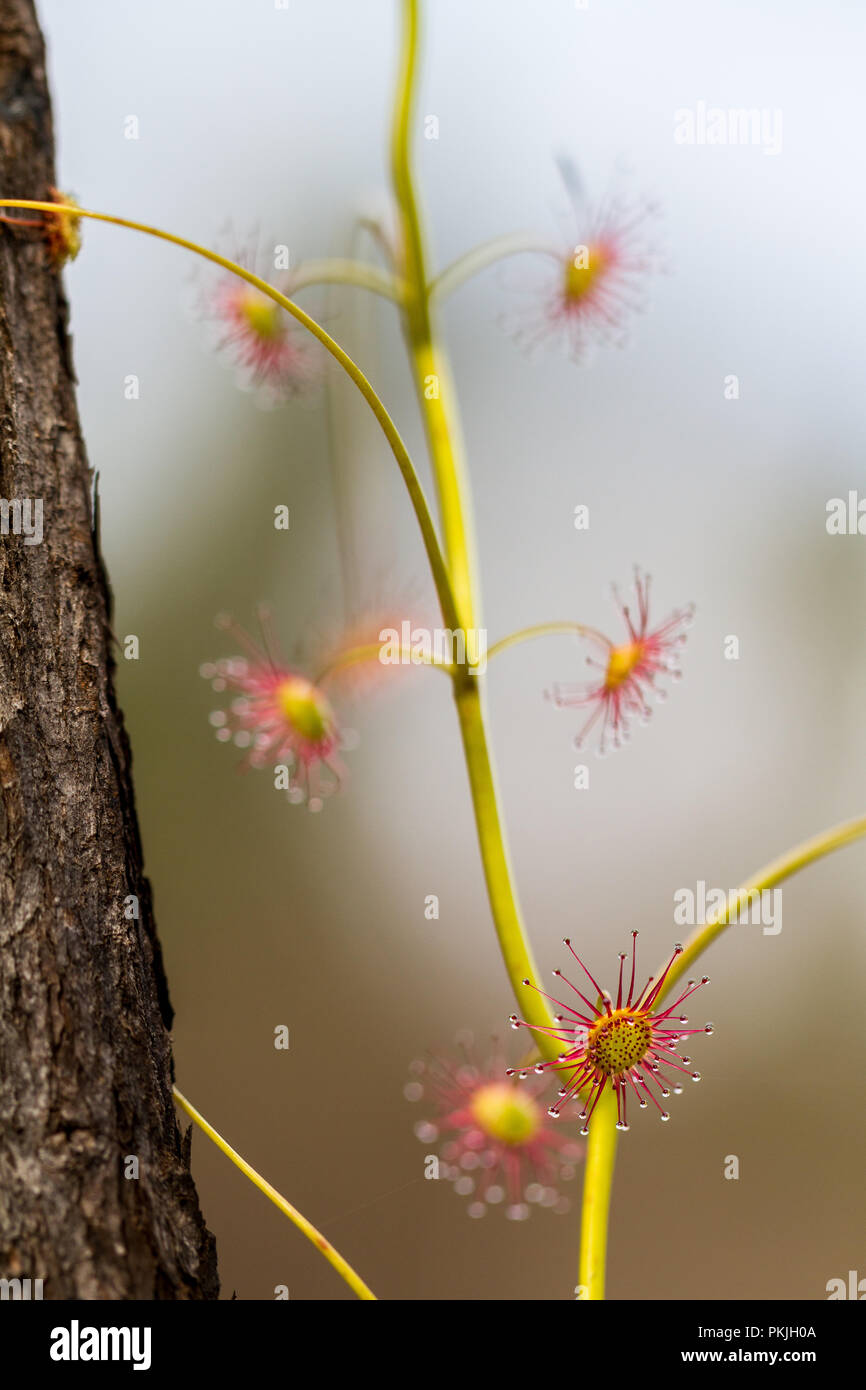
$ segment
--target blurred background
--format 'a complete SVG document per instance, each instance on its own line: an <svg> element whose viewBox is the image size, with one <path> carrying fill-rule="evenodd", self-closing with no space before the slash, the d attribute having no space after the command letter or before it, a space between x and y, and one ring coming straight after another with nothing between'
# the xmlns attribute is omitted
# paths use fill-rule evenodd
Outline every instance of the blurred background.
<svg viewBox="0 0 866 1390"><path fill-rule="evenodd" d="M491 641L519 625L568 617L620 632L607 590L640 563L654 575L656 614L696 601L681 685L624 752L600 762L573 752L581 713L554 710L544 688L583 676L582 653L570 639L550 638L503 654L488 673L490 727L519 889L541 971L563 964L565 932L608 981L636 925L647 974L684 931L673 924L673 893L698 881L728 889L793 843L864 809L864 538L827 536L826 502L865 485L862 374L866 338L861 161L863 9L848 2L689 3L438 1L428 8L417 154L437 264L506 231L560 232L563 194L554 159L568 153L595 198L617 181L660 202L666 266L626 345L576 367L556 345L528 358L501 327L522 294L523 260L486 272L449 301L445 317L475 494L486 624ZM459 1029L502 1034L513 1005L489 920L454 712L446 682L421 671L398 693L342 711L359 736L347 790L316 816L287 803L266 772L238 775L239 752L216 744L207 717L216 702L197 667L233 649L212 622L225 609L250 626L256 601L270 599L289 654L346 614L338 521L357 549L351 597L430 596L421 545L392 460L347 386L265 412L210 350L193 308L208 280L182 251L124 231L88 223L81 258L66 271L85 440L102 492L104 550L116 597L116 633L140 637L140 660L120 662L119 689L131 736L144 846L173 997L178 1084L214 1125L339 1246L382 1298L568 1300L577 1281L579 1174L569 1215L472 1221L448 1183L424 1181L417 1107L402 1098L412 1058L448 1048ZM692 1049L705 1079L676 1102L669 1126L639 1112L620 1146L612 1223L609 1288L611 1298L824 1298L827 1280L865 1271L862 1084L866 845L821 862L784 886L781 934L733 926L706 959L712 980L693 1012L717 1027ZM397 30L393 0L150 1L40 0L54 93L61 183L87 206L151 222L229 252L249 237L289 245L292 261L347 252L357 215L387 207L386 139ZM217 1237L224 1296L266 1300L284 1283L293 1299L352 1297L328 1265L198 1132L192 1162L206 1218ZM394 309L355 290L309 290L302 300L361 361L429 475ZM673 112L698 104L782 110L783 150L677 145ZM590 765L590 790L573 789L576 762ZM273 529L276 505L291 507L290 531ZM576 504L590 507L590 531L573 529ZM277 1025L291 1029L288 1054L272 1046ZM426 114L439 117L439 140L422 138ZM424 919L425 895L439 895L439 920ZM740 660L723 659L726 636L739 637ZM739 1181L723 1178L730 1154L740 1158ZM723 397L728 375L739 377L739 400Z"/></svg>

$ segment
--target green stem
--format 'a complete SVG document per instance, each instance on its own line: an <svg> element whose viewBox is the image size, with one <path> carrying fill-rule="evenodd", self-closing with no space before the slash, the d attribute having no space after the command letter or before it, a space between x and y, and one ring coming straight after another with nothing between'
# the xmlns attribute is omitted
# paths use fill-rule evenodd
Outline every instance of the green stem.
<svg viewBox="0 0 866 1390"><path fill-rule="evenodd" d="M610 646L609 640L595 629L573 621L563 620L534 625L519 629L494 643L487 651L488 660L505 650L529 640L550 635L567 634L594 638L606 646Z"/></svg>
<svg viewBox="0 0 866 1390"><path fill-rule="evenodd" d="M528 234L513 234L495 238L472 249L453 262L437 275L430 285L430 298L441 302L469 279L491 265L513 255L530 253L539 254L550 254L550 248L539 244L537 240Z"/></svg>
<svg viewBox="0 0 866 1390"><path fill-rule="evenodd" d="M456 418L456 396L447 359L437 339L430 300L424 236L412 170L411 139L418 60L419 16L418 0L403 0L403 39L397 86L391 145L391 166L402 236L403 278L406 285L404 312L415 383L436 482L446 555L461 625L465 631L478 625L475 553L470 495Z"/></svg>
<svg viewBox="0 0 866 1390"><path fill-rule="evenodd" d="M704 952L738 916L740 907L747 905L751 893L771 888L821 858L866 836L866 816L861 816L834 826L801 843L761 868L740 888L728 898L725 909L704 925L697 927L686 942L684 951L674 962L668 974L664 989L659 996L659 1001L664 998ZM657 979L662 973L661 968L656 975Z"/></svg>
<svg viewBox="0 0 866 1390"><path fill-rule="evenodd" d="M477 678L465 677L462 682L455 680L455 695L487 891L496 932L505 966L524 1020L532 1026L551 1027L553 1023L551 1012L537 990L526 987L524 980L541 978L521 919L505 837L499 814L495 776L488 750L481 703L481 693ZM550 1061L555 1061L563 1049L561 1044L545 1034L534 1031L533 1035L541 1053Z"/></svg>
<svg viewBox="0 0 866 1390"><path fill-rule="evenodd" d="M403 274L406 285L405 321L412 363L439 500L448 566L464 630L477 623L476 567L469 485L457 440L457 403L431 310L425 247L411 162L411 130L418 62L419 0L403 0L403 38L392 133L392 170L402 234ZM461 666L454 675L454 688L486 885L495 928L508 975L524 1018L532 1026L552 1027L552 1015L540 995L523 984L526 978L539 977L520 914L498 802L495 777L487 741L479 681ZM559 1054L555 1040L536 1032L537 1046L550 1061ZM431 375L439 385L438 393L429 394Z"/></svg>
<svg viewBox="0 0 866 1390"><path fill-rule="evenodd" d="M609 1214L618 1137L615 1094L612 1087L606 1087L594 1110L585 1159L580 1244L578 1297L586 1301L602 1301L605 1296L606 1257Z"/></svg>
<svg viewBox="0 0 866 1390"><path fill-rule="evenodd" d="M293 294L304 287L324 283L348 285L369 290L401 305L405 294L405 287L393 276L376 266L346 258L325 258L302 262L289 276L289 288Z"/></svg>
<svg viewBox="0 0 866 1390"><path fill-rule="evenodd" d="M603 1299L609 1209L616 1152L615 1105L612 1088L607 1088L593 1115L585 1161L583 1215L579 1281L582 1297L597 1300ZM729 924L741 904L747 904L750 894L771 888L817 860L866 836L866 815L833 827L795 847L757 871L729 900L724 911L694 932L669 971L665 987L658 997L658 1003ZM658 979L667 964L665 960L655 975Z"/></svg>
<svg viewBox="0 0 866 1390"><path fill-rule="evenodd" d="M381 663L382 643L357 645L340 652L330 660L315 677L314 684L321 685L336 674L353 666L375 662L381 664L383 670L388 671L391 663ZM401 645L399 649L399 662L393 663L403 666L427 666L441 671L451 677L455 675L455 669L451 664L440 661L432 654L420 653Z"/></svg>
<svg viewBox="0 0 866 1390"><path fill-rule="evenodd" d="M360 1300L376 1301L376 1296L348 1262L309 1220L305 1217L245 1160L208 1122L175 1086L173 1092L174 1100L211 1140L230 1160L316 1247L336 1270Z"/></svg>
<svg viewBox="0 0 866 1390"><path fill-rule="evenodd" d="M464 629L477 623L476 565L469 485L457 439L457 400L447 372L447 361L438 339L430 304L431 290L411 160L411 129L418 64L419 0L403 0L403 39L392 132L392 169L402 233L403 275L407 287L405 311L407 336L439 499L449 572ZM527 978L540 978L521 917L498 800L494 771L487 741L479 680L461 666L454 675L454 691L490 908L505 966L524 1020L533 1027L553 1027L553 1016L541 996L523 983ZM555 1061L560 1049L555 1040L541 1033L533 1033L540 1051L548 1060ZM439 381L439 394L430 396L425 389L432 373Z"/></svg>

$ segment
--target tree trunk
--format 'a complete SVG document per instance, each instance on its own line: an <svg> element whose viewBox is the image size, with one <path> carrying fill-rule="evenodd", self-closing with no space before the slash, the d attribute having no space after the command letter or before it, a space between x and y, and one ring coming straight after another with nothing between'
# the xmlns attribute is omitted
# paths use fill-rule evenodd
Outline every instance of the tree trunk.
<svg viewBox="0 0 866 1390"><path fill-rule="evenodd" d="M202 1219L172 1101L171 1016L134 807L128 742L114 695L109 596L91 505L91 481L77 418L64 294L41 231L0 225L0 612L0 1278L43 1279L45 1299L215 1298L218 1291L214 1242ZM42 41L32 0L0 0L0 186L5 196L46 199L54 182L52 124ZM42 503L42 540L36 520Z"/></svg>

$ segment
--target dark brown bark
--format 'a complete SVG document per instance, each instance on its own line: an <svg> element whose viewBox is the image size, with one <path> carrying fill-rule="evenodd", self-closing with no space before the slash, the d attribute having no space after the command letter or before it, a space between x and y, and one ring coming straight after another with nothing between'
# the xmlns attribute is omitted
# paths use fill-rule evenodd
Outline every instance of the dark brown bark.
<svg viewBox="0 0 866 1390"><path fill-rule="evenodd" d="M41 232L0 227L0 499L42 499L43 540L28 545L11 507L0 543L0 1278L43 1278L45 1299L208 1298L218 1294L214 1242L203 1221L172 1104L171 1018L134 807L128 744L113 689L109 594L92 517L90 476L78 425L63 291ZM32 0L0 0L0 186L5 197L46 198L54 182L52 125L42 42ZM138 921L124 915L131 894L140 902ZM127 1177L129 1155L139 1159L139 1177Z"/></svg>

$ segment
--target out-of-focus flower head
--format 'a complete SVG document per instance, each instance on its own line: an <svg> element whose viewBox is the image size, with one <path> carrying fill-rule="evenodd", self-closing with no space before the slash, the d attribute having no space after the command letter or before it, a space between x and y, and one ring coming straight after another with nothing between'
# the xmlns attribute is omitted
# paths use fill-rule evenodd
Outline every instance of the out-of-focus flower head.
<svg viewBox="0 0 866 1390"><path fill-rule="evenodd" d="M520 1221L529 1216L533 1204L548 1207L561 1214L569 1208L569 1200L560 1193L559 1184L572 1178L583 1150L579 1141L566 1136L548 1122L541 1096L549 1088L547 1079L522 1087L509 1078L504 1051L494 1039L492 1055L479 1062L469 1040L463 1039L458 1056L440 1056L414 1062L405 1092L408 1099L424 1105L428 1116L415 1125L415 1134L426 1146L436 1146L441 1175L451 1182L458 1195L470 1198L468 1214L480 1218L492 1206L503 1206L507 1218Z"/></svg>
<svg viewBox="0 0 866 1390"><path fill-rule="evenodd" d="M213 328L216 348L235 368L239 386L256 391L261 404L273 405L308 392L319 384L323 375L323 356L319 345L289 313L263 291L231 272L220 268L213 273L197 298L200 316ZM291 283L288 272L274 272L274 267L255 240L229 254L230 258L288 297ZM275 261L285 248L274 247Z"/></svg>
<svg viewBox="0 0 866 1390"><path fill-rule="evenodd" d="M622 346L626 340L630 319L647 304L649 278L660 266L660 255L650 236L651 224L657 213L656 205L647 200L628 200L614 194L594 206L586 201L577 169L568 159L559 159L559 168L571 206L570 238L540 258L544 264L543 277L532 288L532 303L514 323L515 338L531 347L547 342L562 342L574 360L583 360L593 346Z"/></svg>
<svg viewBox="0 0 866 1390"><path fill-rule="evenodd" d="M343 740L337 718L327 695L307 675L281 658L273 635L269 610L263 607L258 612L263 637L260 644L226 615L217 620L217 625L232 635L244 653L204 664L199 670L215 691L232 695L228 709L217 709L209 716L218 740L247 750L244 766L284 765L288 771L287 793L290 801L306 803L311 811L321 809L324 798L339 788L346 771L339 753Z"/></svg>
<svg viewBox="0 0 866 1390"><path fill-rule="evenodd" d="M686 630L695 614L693 605L674 610L659 626L651 629L649 623L650 577L636 568L634 585L637 602L636 614L622 601L615 586L612 593L627 628L627 640L618 646L599 633L587 630L585 638L599 650L601 658L587 657L587 663L600 673L596 679L584 684L557 683L548 694L559 708L590 708L591 712L575 740L576 747L581 748L592 728L601 720L599 754L607 751L609 735L614 748L618 748L628 739L631 717L646 723L652 713L647 694L653 693L657 700L663 700L668 692L657 683L660 676L678 680L682 674L678 661L679 650L686 640Z"/></svg>

